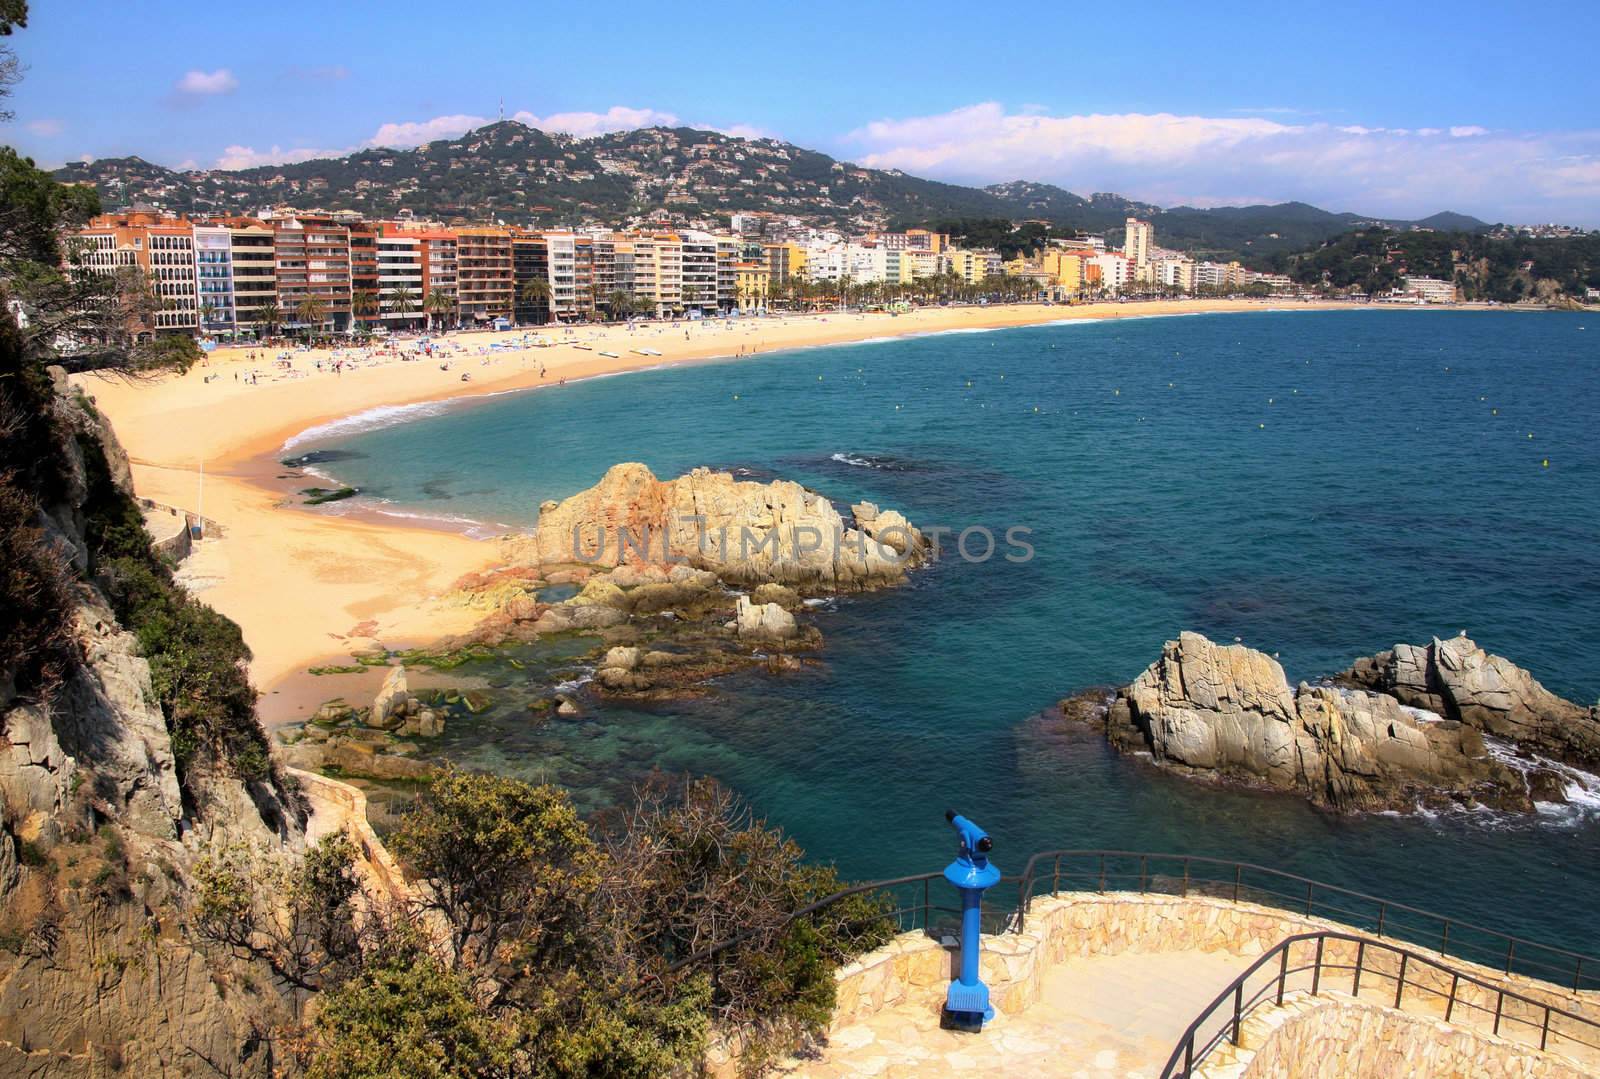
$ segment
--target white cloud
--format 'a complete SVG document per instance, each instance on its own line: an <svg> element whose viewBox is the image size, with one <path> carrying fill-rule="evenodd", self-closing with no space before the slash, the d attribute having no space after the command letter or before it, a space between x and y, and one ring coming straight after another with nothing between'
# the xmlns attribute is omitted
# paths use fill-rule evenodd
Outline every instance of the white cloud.
<svg viewBox="0 0 1600 1079"><path fill-rule="evenodd" d="M1327 208L1393 216L1417 216L1451 208L1489 219L1561 219L1594 226L1600 201L1600 132L1497 133L1475 126L1412 129L1358 124L1288 123L1266 118L1160 114L1054 115L1012 110L992 101L936 115L879 120L849 133L844 140L867 166L890 167L955 182L983 184L1020 178L1055 183L1079 192L1112 191L1166 205L1236 204L1240 195L1267 192L1269 201L1304 200Z"/></svg>
<svg viewBox="0 0 1600 1079"><path fill-rule="evenodd" d="M230 144L216 161L215 168L227 170L237 170L269 165L293 163L320 158L335 157L351 152L351 150L299 148L284 148L274 144L269 150L257 151L254 147Z"/></svg>
<svg viewBox="0 0 1600 1079"><path fill-rule="evenodd" d="M30 133L40 137L50 138L61 134L63 130L63 124L59 120L51 118L43 118L27 122L25 126Z"/></svg>
<svg viewBox="0 0 1600 1079"><path fill-rule="evenodd" d="M175 85L177 93L194 96L212 96L232 93L240 84L229 68L220 68L212 72L207 72L197 69L188 71Z"/></svg>
<svg viewBox="0 0 1600 1079"><path fill-rule="evenodd" d="M567 133L582 138L618 131L660 126L677 126L682 122L674 113L647 108L636 108L624 106L614 106L603 113L581 111L551 114L542 118L525 111L517 112L513 118L541 130Z"/></svg>
<svg viewBox="0 0 1600 1079"><path fill-rule="evenodd" d="M392 122L381 125L366 145L394 148L410 148L439 139L453 138L491 121L483 117L463 114L437 116L430 120L418 122Z"/></svg>
<svg viewBox="0 0 1600 1079"><path fill-rule="evenodd" d="M448 114L421 121L383 123L370 138L354 146L338 149L289 148L275 145L265 151L242 145L230 145L217 160L215 167L228 170L245 169L265 165L293 163L317 158L332 157L372 148L409 149L437 140L453 138L493 122L491 118L472 114ZM561 132L581 137L590 137L608 132L652 126L671 126L681 123L675 114L654 109L614 106L604 112L577 112L557 113L542 117L526 111L518 111L510 119L550 132Z"/></svg>

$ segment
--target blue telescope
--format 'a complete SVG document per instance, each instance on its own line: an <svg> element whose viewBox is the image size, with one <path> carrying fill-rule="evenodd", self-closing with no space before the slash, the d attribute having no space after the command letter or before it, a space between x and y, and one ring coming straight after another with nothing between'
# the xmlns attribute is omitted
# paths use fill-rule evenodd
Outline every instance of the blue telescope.
<svg viewBox="0 0 1600 1079"><path fill-rule="evenodd" d="M978 825L948 809L945 817L961 838L957 857L944 871L945 878L960 891L962 899L961 975L949 985L945 1009L951 1020L960 1025L981 1027L982 1022L993 1018L995 1013L989 1002L989 988L979 979L979 958L982 896L984 891L1000 881L999 869L989 863L988 854L992 847L992 840Z"/></svg>

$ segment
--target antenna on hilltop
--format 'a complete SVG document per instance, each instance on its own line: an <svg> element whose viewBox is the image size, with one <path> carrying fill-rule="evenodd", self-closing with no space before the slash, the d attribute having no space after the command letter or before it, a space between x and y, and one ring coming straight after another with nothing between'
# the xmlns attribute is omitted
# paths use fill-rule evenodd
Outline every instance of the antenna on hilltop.
<svg viewBox="0 0 1600 1079"><path fill-rule="evenodd" d="M504 107L503 96L499 101L498 118L500 122L504 122Z"/></svg>

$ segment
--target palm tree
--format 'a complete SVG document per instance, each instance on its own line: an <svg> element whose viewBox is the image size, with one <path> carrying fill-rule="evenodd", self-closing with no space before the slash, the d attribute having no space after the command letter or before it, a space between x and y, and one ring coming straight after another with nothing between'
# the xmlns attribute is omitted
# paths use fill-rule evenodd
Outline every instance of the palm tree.
<svg viewBox="0 0 1600 1079"><path fill-rule="evenodd" d="M275 330L281 322L283 317L281 308L274 302L269 301L254 310L254 317L258 325L270 330Z"/></svg>
<svg viewBox="0 0 1600 1079"><path fill-rule="evenodd" d="M541 307L545 308L547 322L549 313L548 305L551 294L551 289L547 281L541 278L534 277L529 279L521 286L520 297L526 304L537 309Z"/></svg>
<svg viewBox="0 0 1600 1079"><path fill-rule="evenodd" d="M307 339L310 339L313 328L319 328L326 315L327 306L325 301L319 297L313 296L307 296L300 300L295 307L295 313L297 318L305 327Z"/></svg>
<svg viewBox="0 0 1600 1079"><path fill-rule="evenodd" d="M629 292L622 290L617 290L612 292L607 296L606 305L609 317L613 320L621 321L626 319L633 313L634 303L633 297Z"/></svg>
<svg viewBox="0 0 1600 1079"><path fill-rule="evenodd" d="M456 306L456 300L455 296L440 288L435 288L426 297L423 302L423 306L428 315L428 330L432 330L433 315L443 315L454 310Z"/></svg>
<svg viewBox="0 0 1600 1079"><path fill-rule="evenodd" d="M199 306L200 324L200 329L202 333L206 332L207 324L214 320L218 310L217 306L211 300L202 300Z"/></svg>
<svg viewBox="0 0 1600 1079"><path fill-rule="evenodd" d="M417 294L407 286L400 286L391 291L390 298L392 309L398 313L402 319L408 318L418 310Z"/></svg>
<svg viewBox="0 0 1600 1079"><path fill-rule="evenodd" d="M372 290L356 290L352 295L351 309L359 324L359 319L364 316L370 317L378 312L380 306L378 297Z"/></svg>

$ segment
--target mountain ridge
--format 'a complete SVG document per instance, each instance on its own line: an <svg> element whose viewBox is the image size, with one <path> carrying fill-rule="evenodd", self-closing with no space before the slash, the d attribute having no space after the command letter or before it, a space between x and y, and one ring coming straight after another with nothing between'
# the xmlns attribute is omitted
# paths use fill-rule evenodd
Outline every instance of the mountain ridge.
<svg viewBox="0 0 1600 1079"><path fill-rule="evenodd" d="M1159 243L1209 255L1258 256L1302 248L1364 224L1485 230L1488 224L1447 210L1416 222L1326 211L1302 202L1218 208L1164 207L1101 191L1085 197L1057 185L1020 179L977 188L918 177L898 169L871 169L772 138L752 139L688 127L649 127L580 138L506 120L410 149L362 148L343 155L235 170L168 168L133 155L70 163L52 173L59 180L93 185L109 207L148 203L174 212L243 214L270 205L362 211L372 217L389 217L406 208L419 216L549 227L554 225L707 224L739 211L764 211L842 229L898 227L969 218L1045 221L1057 228L1104 232L1114 242L1127 215L1152 219Z"/></svg>

